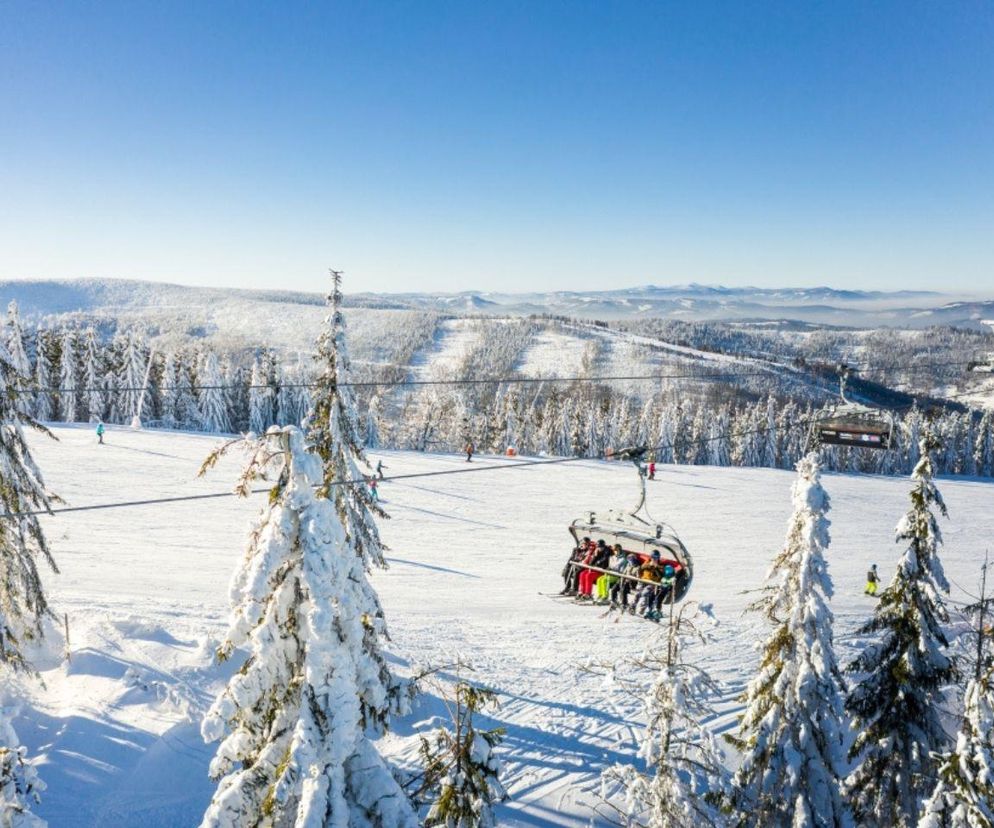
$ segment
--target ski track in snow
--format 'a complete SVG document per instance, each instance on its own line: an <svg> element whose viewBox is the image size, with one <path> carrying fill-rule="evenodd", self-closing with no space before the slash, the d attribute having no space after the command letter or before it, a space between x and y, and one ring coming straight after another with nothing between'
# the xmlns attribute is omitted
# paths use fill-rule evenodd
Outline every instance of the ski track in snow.
<svg viewBox="0 0 994 828"><path fill-rule="evenodd" d="M442 379L454 374L464 358L480 339L483 332L482 324L474 320L457 318L443 321L437 329L435 338L429 347L416 354L411 363L411 379L422 381Z"/></svg>
<svg viewBox="0 0 994 828"><path fill-rule="evenodd" d="M629 465L585 461L562 465L384 483L380 488L391 519L380 524L392 567L372 576L391 625L390 657L401 672L426 663L443 665L459 654L475 666L469 677L498 690L502 707L482 720L508 729L502 752L511 800L500 809L501 824L511 826L582 826L608 824L594 817L601 771L615 761L634 761L641 724L641 703L589 666L635 657L661 637L659 626L538 594L561 588L559 574L571 543L565 527L588 510L628 504L635 486ZM243 551L248 522L260 505L259 496L70 514L43 519L61 575L45 574L55 610L69 613L71 663L48 651L38 655L45 686L25 681L25 705L15 724L49 787L37 812L57 826L176 826L197 824L213 790L206 771L215 746L201 743L198 721L239 660L217 667L211 655L225 628L228 581ZM713 604L720 623L713 642L696 655L725 684L713 729L733 729L743 686L754 670L764 624L743 612L784 538L793 472L703 467L661 467L649 490L649 511L675 525L696 561L691 598ZM32 435L32 447L51 488L73 505L231 489L241 458L227 458L203 480L194 475L218 437L111 428L102 447L87 427L54 427L59 443ZM893 527L906 508L908 483L901 479L828 474L824 483L833 500L832 545L827 556L837 593L834 603L842 664L859 641L850 632L874 607L862 593L865 569L876 561L886 579L902 549L893 540ZM945 568L955 582L971 589L993 530L992 483L959 479L940 482L952 519L943 523ZM417 750L415 725L443 714L440 702L429 689L381 746L398 764L414 766ZM461 456L382 452L388 475L469 468ZM517 465L514 459L479 457L472 467Z"/></svg>

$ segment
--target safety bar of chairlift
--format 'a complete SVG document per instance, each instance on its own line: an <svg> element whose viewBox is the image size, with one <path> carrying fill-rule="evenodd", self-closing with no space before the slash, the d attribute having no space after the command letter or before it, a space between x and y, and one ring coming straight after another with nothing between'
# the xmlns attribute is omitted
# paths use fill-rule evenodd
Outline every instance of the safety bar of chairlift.
<svg viewBox="0 0 994 828"><path fill-rule="evenodd" d="M644 579L615 571L601 568L579 562L569 562L569 567L579 568L599 572L620 578L654 586L658 586L662 585L662 581L653 581L648 579ZM681 569L686 571L686 567L681 564Z"/></svg>
<svg viewBox="0 0 994 828"><path fill-rule="evenodd" d="M663 522L658 522L654 524L655 532L655 539L661 540L664 528L667 528L671 530L671 534L676 538L678 537L675 528L670 524ZM589 519L588 526L597 526L596 513L592 511L589 514ZM636 517L633 515L626 513L626 516L631 517ZM646 522L645 525L653 525Z"/></svg>

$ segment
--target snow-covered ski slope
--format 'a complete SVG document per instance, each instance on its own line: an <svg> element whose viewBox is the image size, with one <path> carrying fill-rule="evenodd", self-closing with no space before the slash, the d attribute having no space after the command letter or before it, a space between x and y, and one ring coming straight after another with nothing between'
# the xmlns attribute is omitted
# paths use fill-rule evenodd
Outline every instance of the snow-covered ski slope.
<svg viewBox="0 0 994 828"><path fill-rule="evenodd" d="M381 490L392 519L381 524L392 568L373 577L391 624L390 654L399 670L463 657L477 668L472 677L497 689L503 705L492 720L508 729L503 754L511 799L501 810L502 824L512 826L588 826L595 814L600 770L613 761L633 761L640 724L640 704L603 677L577 668L635 656L660 636L659 627L630 617L601 616L601 610L539 595L560 589L559 571L570 546L566 526L589 509L628 505L633 499L633 470L626 464L591 461L484 472L486 466L514 467L516 460L480 457L470 466L459 456L382 453L387 475L471 469L472 473L383 483ZM16 724L49 787L37 812L55 828L62 826L195 826L212 792L206 769L213 750L199 739L199 718L238 660L221 668L212 665L212 650L224 628L228 580L243 551L247 522L259 507L258 498L246 502L231 498L60 515L43 521L62 574L45 576L56 610L69 615L71 662L52 656L42 663L45 686L27 681L25 706ZM694 599L712 603L720 622L715 643L695 654L727 683L716 730L732 726L742 685L754 671L760 624L742 613L784 537L792 473L740 468L662 467L649 492L649 510L675 525L695 558ZM194 479L200 463L219 437L110 429L106 445L98 446L90 429L55 427L59 443L35 436L31 444L52 488L73 506L229 490L238 462L228 459L205 479ZM907 506L907 482L899 479L829 475L833 543L828 556L837 591L834 603L843 660L855 642L849 631L873 609L862 592L864 572L875 561L887 579L901 550L893 541L893 527ZM994 484L961 480L940 482L952 517L944 523L946 568L955 582L971 589L994 532ZM429 691L382 746L398 763L414 764L417 728L441 714L441 704Z"/></svg>

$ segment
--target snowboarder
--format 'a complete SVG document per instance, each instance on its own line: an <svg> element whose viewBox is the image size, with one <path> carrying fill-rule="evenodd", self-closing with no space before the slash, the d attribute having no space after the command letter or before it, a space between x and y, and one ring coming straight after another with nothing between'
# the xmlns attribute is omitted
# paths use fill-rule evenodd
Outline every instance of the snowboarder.
<svg viewBox="0 0 994 828"><path fill-rule="evenodd" d="M378 460L375 469L376 474L379 480L384 480L384 471L385 466L383 465L382 460Z"/></svg>
<svg viewBox="0 0 994 828"><path fill-rule="evenodd" d="M872 596L875 596L877 592L877 585L879 581L877 570L877 566L874 562L867 574L867 581L865 590L865 594Z"/></svg>
<svg viewBox="0 0 994 828"><path fill-rule="evenodd" d="M470 442L468 442L465 447L464 450L467 456L466 458L466 462L471 462L475 449L474 445Z"/></svg>
<svg viewBox="0 0 994 828"><path fill-rule="evenodd" d="M96 434L98 438L98 444L103 444L104 442L103 438L105 431L104 423L98 422L96 429Z"/></svg>
<svg viewBox="0 0 994 828"><path fill-rule="evenodd" d="M648 480L655 480L656 465L654 461L650 461L648 465Z"/></svg>

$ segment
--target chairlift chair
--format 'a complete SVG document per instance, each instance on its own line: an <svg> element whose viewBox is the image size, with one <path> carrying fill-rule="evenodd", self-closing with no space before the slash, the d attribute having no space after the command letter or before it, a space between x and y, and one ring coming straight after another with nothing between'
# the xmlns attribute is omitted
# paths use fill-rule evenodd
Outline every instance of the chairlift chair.
<svg viewBox="0 0 994 828"><path fill-rule="evenodd" d="M655 521L644 511L646 494L646 472L642 462L647 452L647 447L633 447L620 450L614 454L620 459L628 459L636 465L639 475L640 496L635 508L628 512L609 510L603 513L588 512L586 516L574 520L568 528L577 546L583 537L589 537L595 542L602 539L610 548L618 543L626 554L636 554L643 560L649 559L654 551L659 551L661 564L670 563L674 567L673 601L677 602L683 599L689 590L693 577L693 559L674 529L665 523Z"/></svg>
<svg viewBox="0 0 994 828"><path fill-rule="evenodd" d="M851 401L846 396L846 385L851 370L846 366L840 366L840 396L842 401L834 406L827 414L815 421L812 427L811 442L813 446L822 445L835 445L884 450L888 450L894 447L896 430L893 416L887 411Z"/></svg>

